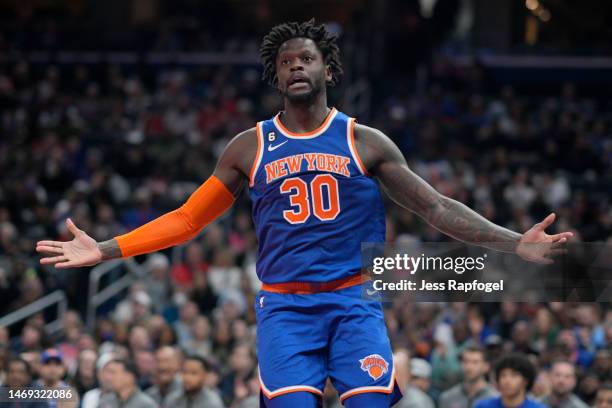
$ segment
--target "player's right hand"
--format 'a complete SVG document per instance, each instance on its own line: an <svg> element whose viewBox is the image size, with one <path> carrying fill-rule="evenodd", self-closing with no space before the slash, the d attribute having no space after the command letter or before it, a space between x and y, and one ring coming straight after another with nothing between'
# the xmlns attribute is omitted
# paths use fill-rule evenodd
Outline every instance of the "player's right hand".
<svg viewBox="0 0 612 408"><path fill-rule="evenodd" d="M77 228L69 217L66 221L66 225L69 231L74 235L74 240L65 242L44 240L37 242L36 251L50 256L41 258L40 263L44 265L52 265L56 268L70 268L88 266L94 265L102 261L102 255L97 242L83 231Z"/></svg>

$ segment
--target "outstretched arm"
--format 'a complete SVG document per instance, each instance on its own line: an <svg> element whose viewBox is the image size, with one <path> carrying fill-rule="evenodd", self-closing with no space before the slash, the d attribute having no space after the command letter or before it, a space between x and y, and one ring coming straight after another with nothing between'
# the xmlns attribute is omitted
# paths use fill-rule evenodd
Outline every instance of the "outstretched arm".
<svg viewBox="0 0 612 408"><path fill-rule="evenodd" d="M356 147L368 171L379 180L389 197L399 205L417 214L435 228L448 235L463 242L485 246L493 249L517 253L525 259L541 263L552 263L548 257L561 253L561 250L555 247L567 240L573 234L569 232L552 235L546 234L544 230L554 221L554 214L549 215L543 222L535 225L523 235L491 222L465 205L441 194L409 168L401 152L388 137L378 130L362 125L356 125L355 132ZM529 245L535 243L550 243L556 246L545 250L543 246Z"/></svg>
<svg viewBox="0 0 612 408"><path fill-rule="evenodd" d="M162 216L128 233L103 242L98 243L81 230L69 219L65 222L69 230L74 236L74 240L68 242L50 241L38 241L36 251L52 255L41 259L41 264L52 264L58 268L65 268L95 265L102 261L116 258L133 256L156 251L180 244L195 237L203 228L230 208L241 189L245 178L256 151L257 144L254 128L236 136L228 145L220 158L213 175L195 191L181 207Z"/></svg>

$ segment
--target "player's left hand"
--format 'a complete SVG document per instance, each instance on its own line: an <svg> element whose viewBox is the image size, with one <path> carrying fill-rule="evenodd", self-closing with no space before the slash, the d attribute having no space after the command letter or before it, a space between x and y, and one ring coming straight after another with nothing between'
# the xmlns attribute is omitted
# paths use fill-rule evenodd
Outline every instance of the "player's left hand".
<svg viewBox="0 0 612 408"><path fill-rule="evenodd" d="M553 258L567 252L566 248L562 248L563 244L573 237L573 232L564 232L553 235L548 235L544 230L554 222L556 217L555 213L551 213L541 222L536 224L523 234L516 248L516 253L524 259L533 262L543 264L550 264L554 263Z"/></svg>

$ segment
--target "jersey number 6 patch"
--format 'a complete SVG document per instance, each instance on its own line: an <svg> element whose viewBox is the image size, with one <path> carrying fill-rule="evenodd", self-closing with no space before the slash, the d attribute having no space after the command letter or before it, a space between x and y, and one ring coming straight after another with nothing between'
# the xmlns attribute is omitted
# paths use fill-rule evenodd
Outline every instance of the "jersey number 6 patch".
<svg viewBox="0 0 612 408"><path fill-rule="evenodd" d="M334 220L340 212L340 206L337 180L329 174L321 174L314 177L309 185L299 177L289 178L283 181L280 187L281 194L289 194L290 205L295 208L283 211L283 216L290 224L300 224L306 222L312 212L319 220L324 221ZM327 196L327 204L326 206L323 199L326 192Z"/></svg>

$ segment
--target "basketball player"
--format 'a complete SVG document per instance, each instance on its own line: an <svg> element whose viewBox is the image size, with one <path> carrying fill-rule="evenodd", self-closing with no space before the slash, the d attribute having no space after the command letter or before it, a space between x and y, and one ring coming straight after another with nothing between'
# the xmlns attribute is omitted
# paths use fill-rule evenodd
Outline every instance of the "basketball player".
<svg viewBox="0 0 612 408"><path fill-rule="evenodd" d="M385 219L379 184L396 203L416 213L437 229L458 240L495 249L511 247L521 258L547 264L572 233L546 234L544 229L553 223L555 215L551 214L522 235L494 224L462 204L440 194L409 169L402 154L390 139L380 131L360 124L342 112L327 106L327 87L337 84L342 71L336 38L312 20L304 23L287 23L276 26L264 37L261 48L264 78L283 95L284 109L275 116L237 135L225 148L211 177L198 188L181 207L128 233L100 243L95 242L68 219L67 227L76 237L70 242L42 241L37 244L37 251L51 254L40 261L61 268L94 265L102 261L152 252L182 243L197 236L201 229L229 209L243 187L248 185L258 242L257 274L264 284L255 301L257 320L257 346L260 374L262 407L314 407L320 405L326 380L330 377L345 407L389 407L402 396L395 382L392 355L380 303L361 299L361 242L385 242ZM526 243L550 243L547 249Z"/></svg>

